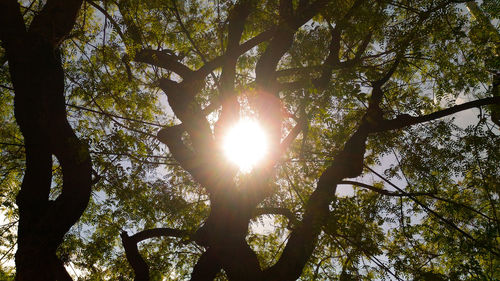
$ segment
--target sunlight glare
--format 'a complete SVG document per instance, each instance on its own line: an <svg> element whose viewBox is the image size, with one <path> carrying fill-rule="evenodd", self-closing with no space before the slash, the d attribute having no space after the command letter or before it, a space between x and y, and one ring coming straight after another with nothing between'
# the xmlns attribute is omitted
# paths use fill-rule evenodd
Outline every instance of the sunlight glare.
<svg viewBox="0 0 500 281"><path fill-rule="evenodd" d="M250 172L253 167L266 155L268 147L267 146L267 140L264 132L257 122L249 119L241 119L235 126L231 128L226 136L224 137L223 148L225 155L228 159L239 167L241 172L246 173Z"/></svg>

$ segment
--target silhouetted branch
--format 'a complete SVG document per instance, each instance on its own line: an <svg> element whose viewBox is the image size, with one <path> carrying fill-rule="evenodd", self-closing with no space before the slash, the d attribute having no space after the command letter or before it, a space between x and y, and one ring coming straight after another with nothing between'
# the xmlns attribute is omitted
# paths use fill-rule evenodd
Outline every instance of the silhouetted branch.
<svg viewBox="0 0 500 281"><path fill-rule="evenodd" d="M149 49L143 49L136 54L134 60L138 62L142 62L172 71L176 73L183 78L191 76L194 72L190 68L179 62L179 58L170 52L165 50L161 51Z"/></svg>
<svg viewBox="0 0 500 281"><path fill-rule="evenodd" d="M378 193L383 195L390 196L400 197L407 196L419 196L428 195L432 195L435 193L423 192L417 192L413 193L401 192L399 193L393 192L383 189L370 185L363 183L352 181L345 180L338 183L341 184L348 184L350 185L362 187Z"/></svg>
<svg viewBox="0 0 500 281"><path fill-rule="evenodd" d="M16 146L20 147L24 147L24 144L16 143L12 143L0 142L1 145Z"/></svg>
<svg viewBox="0 0 500 281"><path fill-rule="evenodd" d="M208 248L201 256L198 260L193 269L190 281L213 281L215 277L220 271L222 267L219 259L219 255L215 249Z"/></svg>
<svg viewBox="0 0 500 281"><path fill-rule="evenodd" d="M445 198L432 194L428 194L430 195L425 195L434 199L452 204L469 210L489 220L498 222L496 219L492 218L476 209L472 207L455 201Z"/></svg>
<svg viewBox="0 0 500 281"><path fill-rule="evenodd" d="M19 9L20 7L19 3L15 0L5 0L0 2L0 42L6 50L14 42L12 42L16 37L24 35L26 31L24 21ZM9 60L7 54L4 55L5 60Z"/></svg>
<svg viewBox="0 0 500 281"><path fill-rule="evenodd" d="M189 232L185 230L182 230L170 228L153 228L155 229L150 229L144 230L135 234L129 237L133 240L133 241L137 243L147 239L153 238L164 237L176 237L180 238L189 235Z"/></svg>
<svg viewBox="0 0 500 281"><path fill-rule="evenodd" d="M292 213L289 209L281 207L263 207L255 209L254 214L255 217L262 215L270 214L279 215L285 216L292 224L297 225L299 222L295 214Z"/></svg>
<svg viewBox="0 0 500 281"><path fill-rule="evenodd" d="M168 228L155 228L141 231L131 236L130 237L126 231L124 231L120 234L125 251L127 259L129 263L133 269L135 274L135 281L149 281L149 267L145 260L139 252L137 244L138 243L144 240L152 238L167 237L183 237L189 234L187 231L183 230Z"/></svg>
<svg viewBox="0 0 500 281"><path fill-rule="evenodd" d="M157 137L162 143L166 144L175 160L177 160L182 167L184 169L190 173L197 181L205 185L206 188L210 188L211 184L209 177L206 171L208 168L206 163L202 162L201 157L197 157L194 152L185 145L182 140L182 134L184 131L183 125L181 124L170 127L165 128L159 131Z"/></svg>
<svg viewBox="0 0 500 281"><path fill-rule="evenodd" d="M58 46L62 41L70 32L73 28L74 24L82 2L82 0L67 0L63 1L53 0L48 0L41 11L36 15L30 25L29 30L31 32L37 33L49 41L52 45L54 47Z"/></svg>
<svg viewBox="0 0 500 281"><path fill-rule="evenodd" d="M149 266L139 252L136 241L130 237L129 237L127 232L123 231L120 236L121 236L122 244L124 248L127 260L131 266L134 272L135 276L134 281L149 281Z"/></svg>
<svg viewBox="0 0 500 281"><path fill-rule="evenodd" d="M2 85L0 83L0 88L3 88L7 90L14 91L14 88L8 86Z"/></svg>
<svg viewBox="0 0 500 281"><path fill-rule="evenodd" d="M306 116L304 111L304 115L300 117L296 124L285 138L281 143L280 145L280 149L281 153L285 152L300 133L304 131L307 127L308 126ZM305 138L304 134L302 138Z"/></svg>
<svg viewBox="0 0 500 281"><path fill-rule="evenodd" d="M400 129L404 127L426 122L441 118L458 112L472 108L493 104L500 104L500 97L490 97L465 103L458 105L442 110L427 115L419 116L401 115L391 120L385 120L380 122L373 130L373 132L378 132L391 130Z"/></svg>
<svg viewBox="0 0 500 281"><path fill-rule="evenodd" d="M222 71L220 81L220 91L219 100L222 101L222 110L218 120L215 126L216 137L224 133L223 130L231 125L230 123L239 119L239 113L240 107L236 96L237 92L234 90L234 86L238 56L234 56L228 55L222 66ZM229 14L227 47L226 52L228 54L233 54L238 47L244 28L245 22L251 11L252 1L243 0L237 2Z"/></svg>
<svg viewBox="0 0 500 281"><path fill-rule="evenodd" d="M231 52L230 53L226 53L211 60L204 64L201 68L196 71L196 75L200 77L204 77L212 71L217 68L222 66L228 56L239 56L243 54L254 47L270 39L274 35L276 31L276 26L262 32L254 37L246 41L240 45Z"/></svg>

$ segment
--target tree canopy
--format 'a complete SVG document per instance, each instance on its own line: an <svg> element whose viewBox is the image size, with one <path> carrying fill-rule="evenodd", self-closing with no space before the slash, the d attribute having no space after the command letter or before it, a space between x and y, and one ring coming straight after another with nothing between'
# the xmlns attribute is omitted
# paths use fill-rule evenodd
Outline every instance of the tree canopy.
<svg viewBox="0 0 500 281"><path fill-rule="evenodd" d="M500 31L500 6L496 0L470 1L442 0L266 0L212 1L140 0L0 0L0 177L2 223L0 233L0 279L39 280L500 280ZM256 120L266 133L268 147L266 156L249 171L242 171L224 155L224 136L242 117Z"/></svg>

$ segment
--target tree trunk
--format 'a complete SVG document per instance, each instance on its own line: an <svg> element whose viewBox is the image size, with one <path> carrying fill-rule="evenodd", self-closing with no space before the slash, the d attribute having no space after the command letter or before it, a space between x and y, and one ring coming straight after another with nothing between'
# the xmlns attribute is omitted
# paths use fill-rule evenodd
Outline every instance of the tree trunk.
<svg viewBox="0 0 500 281"><path fill-rule="evenodd" d="M23 135L26 154L26 167L22 184L16 199L19 211L18 239L16 257L16 280L71 280L56 252L65 235L82 214L88 203L91 192L91 165L88 147L78 139L68 122L66 113L64 91L64 75L59 52L59 45L71 30L82 2L78 0L49 0L33 20L27 31L16 0L1 0L0 5L0 40L6 51L12 83L14 87L14 111L16 120ZM56 157L62 169L63 185L59 196L54 200L49 199L52 182L52 155Z"/></svg>
<svg viewBox="0 0 500 281"><path fill-rule="evenodd" d="M87 146L79 141L66 119L64 92L64 75L58 50L53 48L49 42L35 35L28 34L22 47L8 53L10 70L15 92L15 117L23 134L26 150L26 169L21 189L17 197L17 202L19 209L18 250L16 254L17 280L71 280L55 253L65 234L78 219L86 207L90 197L91 177L91 164ZM49 200L52 175L52 155L56 156L63 170L63 191L56 200Z"/></svg>

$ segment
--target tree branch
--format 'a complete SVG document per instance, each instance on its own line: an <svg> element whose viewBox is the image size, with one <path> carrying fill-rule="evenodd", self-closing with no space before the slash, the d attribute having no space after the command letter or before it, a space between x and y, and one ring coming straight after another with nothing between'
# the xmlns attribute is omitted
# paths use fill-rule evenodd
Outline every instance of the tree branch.
<svg viewBox="0 0 500 281"><path fill-rule="evenodd" d="M155 229L150 229L144 230L135 234L129 237L136 243L138 243L144 240L152 238L165 237L176 237L181 238L186 236L189 235L189 232L185 230L182 230L170 228L153 228Z"/></svg>
<svg viewBox="0 0 500 281"><path fill-rule="evenodd" d="M234 90L234 83L236 72L236 67L238 56L231 56L229 55L223 64L221 76L220 99L222 102L222 110L219 119L216 124L216 138L224 134L224 129L230 128L231 123L237 120L239 116L239 103L236 97L236 93ZM244 28L245 22L250 13L252 2L253 1L243 0L236 3L229 16L228 31L228 39L226 53L231 54L238 48Z"/></svg>
<svg viewBox="0 0 500 281"><path fill-rule="evenodd" d="M184 131L183 124L165 128L159 131L157 137L162 143L166 144L173 157L178 161L182 168L189 172L196 180L210 190L212 183L212 181L207 168L208 164L201 161L202 157L199 157L182 142L182 134Z"/></svg>
<svg viewBox="0 0 500 281"><path fill-rule="evenodd" d="M117 5L119 10L122 17L123 22L126 27L126 32L127 36L131 39L133 43L139 45L143 45L143 39L142 32L136 24L131 16L133 12L129 10L132 3L129 1L119 1L115 4Z"/></svg>
<svg viewBox="0 0 500 281"><path fill-rule="evenodd" d="M70 32L73 28L78 13L83 0L48 0L42 10L33 20L28 31L36 33L43 37L51 43L53 47L58 46L62 41Z"/></svg>
<svg viewBox="0 0 500 281"><path fill-rule="evenodd" d="M129 237L127 232L123 231L120 236L121 236L122 244L124 248L127 260L131 266L134 272L135 276L134 281L149 281L149 267L148 265L139 252L138 247L136 241L130 237Z"/></svg>
<svg viewBox="0 0 500 281"><path fill-rule="evenodd" d="M122 244L124 248L128 262L132 267L134 271L135 276L134 281L149 281L149 267L145 260L139 252L137 244L142 241L147 239L161 237L183 237L189 233L184 230L175 229L169 228L155 228L141 231L131 236L130 237L126 231L123 231L120 235L122 240Z"/></svg>
<svg viewBox="0 0 500 281"><path fill-rule="evenodd" d="M436 200L445 202L464 208L469 210L489 220L494 221L498 223L500 223L499 221L494 218L491 217L472 207L459 202L454 201L449 199L438 196L434 194L429 194L426 196L428 196Z"/></svg>
<svg viewBox="0 0 500 281"><path fill-rule="evenodd" d="M200 57L202 61L206 64L207 62L205 56L198 47L197 45L192 38L190 33L187 29L183 22L181 17L180 16L179 11L177 5L177 0L172 0L173 7L172 9L174 13L175 17L179 24L181 28L181 29L188 39L195 51Z"/></svg>
<svg viewBox="0 0 500 281"><path fill-rule="evenodd" d="M302 222L293 230L280 258L277 263L265 271L266 280L273 280L273 276L281 276L286 280L293 280L299 277L305 264L311 255L315 247L316 240L326 217L329 212L329 205L335 193L336 187L343 178L350 177L357 177L362 171L362 165L365 149L365 142L368 135L368 125L364 120L357 130L346 143L343 150L335 157L333 162L321 175L318 181L316 189L311 195L306 205Z"/></svg>
<svg viewBox="0 0 500 281"><path fill-rule="evenodd" d="M304 115L298 120L298 122L289 133L281 143L280 146L280 152L282 153L286 151L291 144L297 137L300 133L304 131L307 127L308 126L306 116L304 111ZM305 138L304 134L302 138Z"/></svg>
<svg viewBox="0 0 500 281"><path fill-rule="evenodd" d="M293 75L302 74L307 74L321 71L323 69L323 65L312 65L314 66L309 66L293 68L281 69L276 71L276 77L280 77Z"/></svg>
<svg viewBox="0 0 500 281"><path fill-rule="evenodd" d="M242 44L237 48L235 48L232 52L221 55L206 63L195 72L198 77L205 77L215 69L222 66L228 56L240 56L254 47L270 39L274 35L276 31L276 26L262 32L256 36L248 40Z"/></svg>
<svg viewBox="0 0 500 281"><path fill-rule="evenodd" d="M264 207L260 208L256 208L253 215L256 217L261 215L272 214L277 215L281 215L287 218L293 225L297 225L300 223L295 214L292 213L289 209L281 207Z"/></svg>
<svg viewBox="0 0 500 281"><path fill-rule="evenodd" d="M216 250L212 248L208 248L201 256L198 260L193 269L190 281L213 281L215 277L220 271L222 267L219 259L219 255Z"/></svg>
<svg viewBox="0 0 500 281"><path fill-rule="evenodd" d="M167 51L161 51L149 49L143 49L136 54L134 60L138 62L142 62L172 71L176 73L184 79L193 75L194 72L189 68L183 64L178 61L179 59L178 57L172 54Z"/></svg>
<svg viewBox="0 0 500 281"><path fill-rule="evenodd" d="M92 172L90 156L87 144L79 140L68 121L65 106L65 97L64 72L59 51L59 45L72 29L82 2L73 0L67 1L47 0L42 10L33 18L28 33L24 32L24 24L18 10L18 5L10 1L1 1L0 12L1 23L8 23L9 28L0 27L0 34L7 53L11 80L15 90L14 115L24 138L26 157L26 167L21 188L15 200L19 208L18 247L16 255L16 280L34 280L37 273L39 278L68 280L68 276L60 265L54 262L57 257L55 253L65 234L80 217L87 205L91 194ZM49 200L52 175L52 154L57 158L62 169L62 191L55 200ZM4 17L4 7L11 15Z"/></svg>
<svg viewBox="0 0 500 281"><path fill-rule="evenodd" d="M338 69L350 68L361 61L361 57L368 46L371 39L372 34L370 31L364 38L353 59L344 61L340 61L339 56L341 45L341 34L343 29L355 10L366 0L356 0L345 15L339 21L335 27L330 26L331 32L331 40L329 46L329 53L320 67L321 71L321 76L318 78L310 81L310 79L300 80L292 82L279 84L278 87L281 90L291 90L303 88L311 82L316 88L321 89L325 88L330 80L333 70Z"/></svg>
<svg viewBox="0 0 500 281"><path fill-rule="evenodd" d="M196 94L200 91L202 85L203 79L200 80L196 77L191 77L179 83L165 78L159 80L159 87L167 94L168 102L176 116L182 121L183 129L187 131L190 137L194 149L201 157L198 158L210 159L213 155L215 145L212 130L200 106L195 99Z"/></svg>
<svg viewBox="0 0 500 281"><path fill-rule="evenodd" d="M22 15L20 11L20 6L16 0L4 0L0 2L0 40L5 49L9 49L14 39L21 37L26 33L25 24ZM6 61L8 59L7 54L5 56Z"/></svg>
<svg viewBox="0 0 500 281"><path fill-rule="evenodd" d="M339 184L345 184L362 187L378 193L383 195L390 196L400 197L407 196L421 196L426 195L430 196L434 194L435 193L421 192L411 193L403 192L399 193L393 192L383 189L370 185L367 184L354 181L353 181L344 180L339 182Z"/></svg>
<svg viewBox="0 0 500 281"><path fill-rule="evenodd" d="M490 97L481 99L465 103L458 105L442 110L427 115L419 116L401 115L391 120L383 120L373 128L373 132L380 132L399 129L409 126L430 121L444 117L458 112L472 108L493 104L500 104L500 97Z"/></svg>

